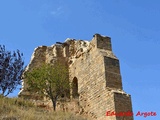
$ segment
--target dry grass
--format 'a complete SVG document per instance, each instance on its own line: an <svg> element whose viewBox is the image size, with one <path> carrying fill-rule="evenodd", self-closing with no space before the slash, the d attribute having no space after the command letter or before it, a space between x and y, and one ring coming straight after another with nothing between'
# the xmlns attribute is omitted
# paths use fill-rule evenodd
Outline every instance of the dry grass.
<svg viewBox="0 0 160 120"><path fill-rule="evenodd" d="M41 108L38 108L34 106L31 102L23 100L24 99L16 98L5 98L1 96L0 97L0 120L88 120L86 119L85 119L80 116L74 115L70 113L62 112L48 112L48 111Z"/></svg>

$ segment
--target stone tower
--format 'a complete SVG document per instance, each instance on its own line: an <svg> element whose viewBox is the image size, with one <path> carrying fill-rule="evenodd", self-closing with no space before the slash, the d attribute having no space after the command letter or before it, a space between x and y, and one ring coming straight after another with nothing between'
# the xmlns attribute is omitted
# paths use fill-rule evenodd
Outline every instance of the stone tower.
<svg viewBox="0 0 160 120"><path fill-rule="evenodd" d="M120 71L120 67L118 58L113 54L112 50L111 39L110 37L102 36L99 34L95 34L90 42L82 40L68 39L63 43L59 44L59 43L52 46L51 47L43 46L36 48L32 56L31 61L26 70L27 71L40 64L44 62L50 63L57 59L64 63L69 65L69 75L71 84L72 83L76 85L71 88L71 94L70 103L75 100L78 100L77 108L80 113L88 116L93 119L100 120L133 120L133 115L128 116L124 115L120 116L116 115L111 116L111 112L119 113L122 112L128 112L132 113L131 96L123 91L122 85L122 81ZM27 86L24 79L23 88L19 95L22 96L29 96L29 94L26 90ZM110 113L106 117L107 112ZM68 104L68 109L70 108Z"/></svg>

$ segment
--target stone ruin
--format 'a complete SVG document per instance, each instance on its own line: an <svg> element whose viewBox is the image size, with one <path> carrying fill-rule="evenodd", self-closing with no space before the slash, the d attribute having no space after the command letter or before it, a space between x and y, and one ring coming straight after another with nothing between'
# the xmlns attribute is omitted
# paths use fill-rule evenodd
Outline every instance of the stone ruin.
<svg viewBox="0 0 160 120"><path fill-rule="evenodd" d="M125 112L129 111L132 112L132 108L131 97L130 95L123 91L122 82L120 71L120 66L118 58L114 55L112 51L111 38L106 36L102 36L99 34L95 34L90 42L89 41L70 39L69 38L63 43L57 42L56 44L49 47L47 46L40 46L35 49L30 62L25 71L25 72L43 63L51 63L57 59L69 66L69 77L70 82L75 84L75 87L71 87L70 92L70 100L64 104L57 102L57 107L64 110L69 111L87 116L92 119L99 120L133 120L133 116L106 116L106 111L112 111L117 113L120 112ZM27 90L27 84L24 82L27 80L23 79L22 89L18 95L25 98L29 98L30 94Z"/></svg>

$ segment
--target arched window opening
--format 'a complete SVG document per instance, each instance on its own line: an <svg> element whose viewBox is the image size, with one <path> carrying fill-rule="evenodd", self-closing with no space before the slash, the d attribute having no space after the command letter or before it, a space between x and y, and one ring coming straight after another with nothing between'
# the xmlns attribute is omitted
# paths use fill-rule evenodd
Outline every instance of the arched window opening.
<svg viewBox="0 0 160 120"><path fill-rule="evenodd" d="M78 80L75 76L72 83L72 94L73 98L77 98L79 96L78 91Z"/></svg>

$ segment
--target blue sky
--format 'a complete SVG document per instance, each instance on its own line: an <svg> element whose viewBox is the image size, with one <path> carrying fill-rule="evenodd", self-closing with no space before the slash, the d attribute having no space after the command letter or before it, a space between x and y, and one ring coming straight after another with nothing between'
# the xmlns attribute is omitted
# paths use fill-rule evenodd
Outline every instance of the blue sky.
<svg viewBox="0 0 160 120"><path fill-rule="evenodd" d="M160 57L159 53L160 49L160 23L159 25L160 17L160 2L157 0L144 0L146 1L138 0L74 0L6 0L0 0L0 44L4 44L8 50L14 50L18 49L24 53L25 61L26 66L29 63L31 55L35 47L42 45L47 45L49 46L53 44L57 41L62 42L67 38L71 38L88 40L92 39L93 34L98 33L111 37L112 41L113 51L120 61L122 79L124 90L132 96L132 100L134 115L139 111L144 112L156 111L158 115L155 117L146 117L148 118L134 116L134 120L158 120L160 117L160 110L159 106L160 96L159 97L160 89ZM16 96L18 91L18 90L12 94L9 96Z"/></svg>

